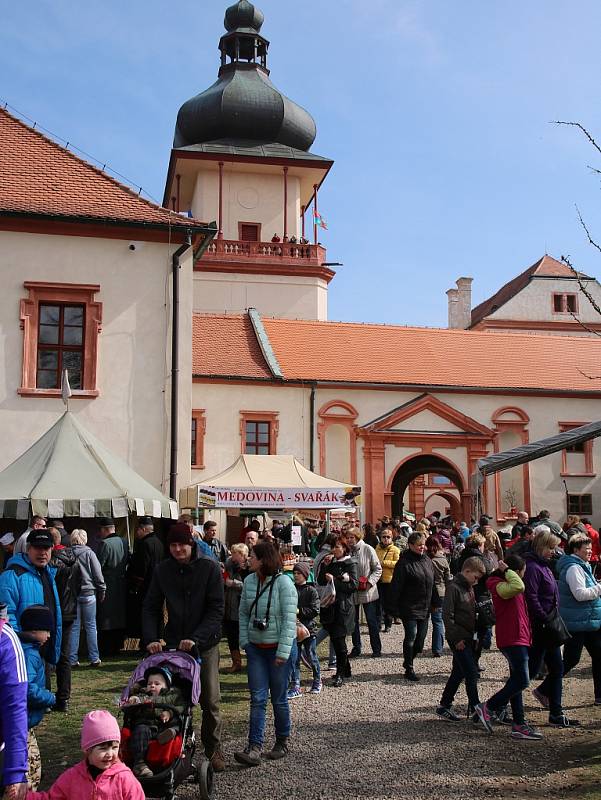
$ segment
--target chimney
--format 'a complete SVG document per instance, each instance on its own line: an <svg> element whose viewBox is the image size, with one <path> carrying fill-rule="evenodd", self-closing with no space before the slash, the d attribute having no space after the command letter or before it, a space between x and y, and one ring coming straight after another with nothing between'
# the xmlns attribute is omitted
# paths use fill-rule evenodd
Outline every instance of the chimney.
<svg viewBox="0 0 601 800"><path fill-rule="evenodd" d="M471 285L474 278L466 277L461 277L456 280L456 288L449 289L446 293L448 298L448 327L451 329L468 329L471 323Z"/></svg>

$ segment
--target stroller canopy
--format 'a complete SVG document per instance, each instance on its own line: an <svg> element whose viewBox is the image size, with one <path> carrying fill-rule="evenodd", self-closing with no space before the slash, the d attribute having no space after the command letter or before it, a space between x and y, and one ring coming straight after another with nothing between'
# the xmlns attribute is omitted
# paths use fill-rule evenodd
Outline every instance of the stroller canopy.
<svg viewBox="0 0 601 800"><path fill-rule="evenodd" d="M200 663L190 655L181 651L166 651L151 655L144 659L137 665L121 695L121 700L125 701L129 696L134 685L144 679L145 674L149 668L168 667L172 673L191 682L191 701L193 705L198 705L200 698Z"/></svg>

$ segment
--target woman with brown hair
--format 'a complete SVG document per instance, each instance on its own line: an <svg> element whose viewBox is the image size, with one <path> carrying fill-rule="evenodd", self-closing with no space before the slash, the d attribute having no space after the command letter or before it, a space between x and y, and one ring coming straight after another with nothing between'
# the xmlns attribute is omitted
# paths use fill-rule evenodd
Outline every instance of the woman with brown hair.
<svg viewBox="0 0 601 800"><path fill-rule="evenodd" d="M323 598L320 614L321 623L328 632L336 655L336 673L332 685L336 687L342 686L345 678L351 676L351 670L346 641L346 637L353 632L355 625L355 609L352 597L359 585L356 562L350 556L350 546L344 537L339 537L332 546L331 552L322 559L318 570L317 581L320 586L331 584L335 590L335 598L333 603L324 606Z"/></svg>

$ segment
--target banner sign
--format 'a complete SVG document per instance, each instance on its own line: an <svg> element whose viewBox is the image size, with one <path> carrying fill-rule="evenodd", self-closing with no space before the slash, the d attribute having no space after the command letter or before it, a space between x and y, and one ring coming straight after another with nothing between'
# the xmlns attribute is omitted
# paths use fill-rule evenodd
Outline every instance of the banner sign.
<svg viewBox="0 0 601 800"><path fill-rule="evenodd" d="M361 487L325 488L261 488L233 487L221 488L198 485L197 507L214 508L293 509L297 508L304 509L315 508L324 509L348 506L351 510L361 504Z"/></svg>

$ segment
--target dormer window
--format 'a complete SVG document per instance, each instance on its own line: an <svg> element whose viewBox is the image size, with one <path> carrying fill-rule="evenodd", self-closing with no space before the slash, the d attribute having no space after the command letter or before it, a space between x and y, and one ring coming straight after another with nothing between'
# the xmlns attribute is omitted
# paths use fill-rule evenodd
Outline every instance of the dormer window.
<svg viewBox="0 0 601 800"><path fill-rule="evenodd" d="M553 301L553 313L577 313L577 294L573 293L553 293L552 297Z"/></svg>

